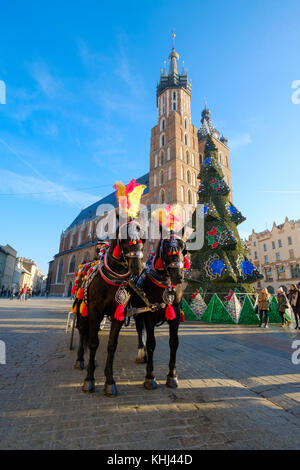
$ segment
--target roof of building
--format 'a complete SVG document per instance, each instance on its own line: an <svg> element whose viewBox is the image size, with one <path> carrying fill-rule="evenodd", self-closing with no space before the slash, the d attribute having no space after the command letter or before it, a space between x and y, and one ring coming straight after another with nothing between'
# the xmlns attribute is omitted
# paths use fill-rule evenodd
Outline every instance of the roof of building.
<svg viewBox="0 0 300 470"><path fill-rule="evenodd" d="M252 237L253 236L257 236L255 237L261 238L268 235L271 236L272 232L274 229L281 230L283 229L286 223L290 223L292 225L300 225L300 219L296 220L289 220L286 216L284 223L278 224L277 224L274 222L271 230L267 229L260 232L255 232L255 230L253 228L251 234L249 237L248 242Z"/></svg>
<svg viewBox="0 0 300 470"><path fill-rule="evenodd" d="M96 218L97 209L99 205L109 204L115 207L117 206L117 202L115 194L115 191L114 191L103 198L84 209L80 213L74 220L71 224L67 229L68 230L87 222ZM149 193L149 173L148 173L136 179L136 182L142 184L146 185L146 190L145 188L144 194Z"/></svg>

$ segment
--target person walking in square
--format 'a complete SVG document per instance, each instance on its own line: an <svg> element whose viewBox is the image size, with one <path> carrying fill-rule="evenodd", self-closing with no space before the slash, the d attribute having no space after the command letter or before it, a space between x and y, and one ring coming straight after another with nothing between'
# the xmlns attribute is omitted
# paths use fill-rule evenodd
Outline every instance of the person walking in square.
<svg viewBox="0 0 300 470"><path fill-rule="evenodd" d="M264 324L265 328L268 328L268 322L269 318L268 314L269 310L269 303L270 295L266 288L263 288L259 294L258 299L258 306L260 319L260 323L259 326L261 327L264 319Z"/></svg>
<svg viewBox="0 0 300 470"><path fill-rule="evenodd" d="M289 301L293 310L294 315L296 324L295 329L300 329L299 327L300 307L300 295L299 290L295 284L292 284L287 294L288 296Z"/></svg>
<svg viewBox="0 0 300 470"><path fill-rule="evenodd" d="M285 316L286 310L287 310L289 306L288 304L288 300L282 288L283 287L279 287L277 295L278 307L279 316L280 315L282 319L282 322L281 327L289 326L290 322Z"/></svg>

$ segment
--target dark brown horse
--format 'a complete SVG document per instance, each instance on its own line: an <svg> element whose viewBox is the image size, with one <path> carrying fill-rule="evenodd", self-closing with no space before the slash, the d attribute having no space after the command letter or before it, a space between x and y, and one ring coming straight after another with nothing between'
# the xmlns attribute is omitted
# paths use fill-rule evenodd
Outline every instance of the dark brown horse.
<svg viewBox="0 0 300 470"><path fill-rule="evenodd" d="M117 346L119 333L124 322L129 296L127 291L128 281L135 275L139 275L143 268L143 242L140 237L141 229L139 224L135 220L130 220L127 225L128 233L128 238L120 238L118 229L116 237L102 255L98 266L95 270L85 288L85 294L84 301L88 308L88 314L84 317L79 314L78 327L80 335L80 348L76 363L83 365L83 345L87 342L89 349L89 360L87 368L87 374L82 389L87 392L93 392L95 388L94 372L95 368L95 357L99 344L98 334L101 321L106 314L111 320L111 325L107 351L107 359L105 369L106 382L105 387L105 392L108 397L118 394L113 374L113 360Z"/></svg>
<svg viewBox="0 0 300 470"><path fill-rule="evenodd" d="M136 327L139 337L139 350L143 347L142 336L143 327L145 326L147 335L146 346L147 361L145 382L144 383L145 388L150 390L158 387L153 373L153 356L156 344L155 335L155 326L167 321L169 325L169 337L170 353L169 370L166 383L168 387L174 388L178 386L178 382L176 372L176 354L179 342L178 337L178 330L181 319L182 289L184 262L184 254L186 253L185 242L171 231L170 238L165 239L161 238L157 250L148 267L142 274L138 282L138 287L145 293L152 310L135 315ZM138 294L134 294L131 299L132 313L137 312L145 306L145 302ZM140 362L141 351L139 351L137 363Z"/></svg>

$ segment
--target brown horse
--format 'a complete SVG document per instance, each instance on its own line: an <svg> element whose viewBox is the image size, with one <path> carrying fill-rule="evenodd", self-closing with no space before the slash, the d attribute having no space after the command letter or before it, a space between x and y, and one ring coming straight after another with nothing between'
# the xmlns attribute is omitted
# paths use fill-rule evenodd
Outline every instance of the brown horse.
<svg viewBox="0 0 300 470"><path fill-rule="evenodd" d="M92 274L85 287L84 302L87 306L88 310L86 317L78 313L78 327L80 335L80 347L76 363L83 366L83 345L87 342L89 349L89 360L87 368L87 374L82 389L87 392L93 392L95 388L94 372L95 368L95 357L99 344L98 330L105 314L111 319L111 325L107 351L107 359L105 369L106 380L105 385L105 394L112 397L118 393L113 375L113 361L118 341L118 337L126 315L127 304L130 296L127 288L129 280L134 276L140 274L143 268L143 241L140 236L142 227L134 220L130 220L127 224L128 232L128 238L121 238L119 229L117 229L116 239L112 240L110 246L103 252L99 264Z"/></svg>
<svg viewBox="0 0 300 470"><path fill-rule="evenodd" d="M165 239L161 238L157 250L148 267L143 273L140 278L137 285L145 294L150 308L147 312L139 313L137 310L145 308L145 303L138 293L134 294L131 299L132 311L138 313L135 316L136 327L139 337L139 349L137 362L140 362L141 350L143 345L142 338L143 327L145 326L147 335L146 346L146 354L147 358L146 375L144 385L147 390L158 388L153 373L153 356L156 344L155 335L155 326L167 321L169 325L169 337L170 353L169 370L166 383L168 387L174 388L178 386L178 382L176 374L176 354L179 343L178 336L178 332L180 321L183 320L181 315L182 295L182 289L184 262L184 256L186 252L185 242L171 231L169 238Z"/></svg>

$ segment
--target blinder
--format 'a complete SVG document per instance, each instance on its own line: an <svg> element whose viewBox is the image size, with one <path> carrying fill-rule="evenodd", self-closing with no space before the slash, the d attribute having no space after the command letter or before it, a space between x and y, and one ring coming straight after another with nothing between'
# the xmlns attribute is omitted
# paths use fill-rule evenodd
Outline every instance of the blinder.
<svg viewBox="0 0 300 470"><path fill-rule="evenodd" d="M141 229L140 225L138 222L134 221L129 221L121 227L121 228L125 225L129 226L128 234L132 235L130 233L130 232L134 232L132 234L135 238L130 240L129 242L129 246L131 247L137 245L142 245L143 241L139 238L139 236L137 228ZM122 255L125 260L126 265L127 263L126 257L128 259L142 259L143 257L143 253L142 249L140 249L136 251L129 251L128 253L124 253L119 236L118 237L118 245L119 245L122 252ZM131 227L137 227L134 231L129 229L133 228Z"/></svg>

